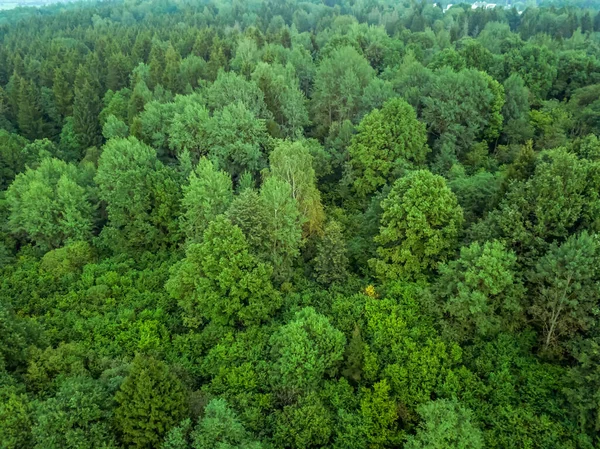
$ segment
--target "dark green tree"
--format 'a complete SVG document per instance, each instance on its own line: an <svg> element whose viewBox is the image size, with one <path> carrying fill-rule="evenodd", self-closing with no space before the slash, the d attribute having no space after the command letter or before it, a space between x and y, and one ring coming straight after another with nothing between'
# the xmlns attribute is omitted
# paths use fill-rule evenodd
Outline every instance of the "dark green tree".
<svg viewBox="0 0 600 449"><path fill-rule="evenodd" d="M93 78L93 76L86 67L82 66L78 69L75 81L75 91L73 105L73 129L76 137L81 149L84 150L93 146L99 146L102 140L99 119L99 115L102 108L100 98L100 88L98 84L98 80Z"/></svg>
<svg viewBox="0 0 600 449"><path fill-rule="evenodd" d="M145 356L137 356L132 363L130 372L123 382L115 396L118 406L115 410L115 422L120 432L123 443L132 448L149 448L158 447L169 430L183 419L187 411L187 405L185 397L185 391L181 383L170 371L168 367L164 362Z"/></svg>
<svg viewBox="0 0 600 449"><path fill-rule="evenodd" d="M113 405L111 395L107 388L98 381L84 376L69 378L63 380L55 397L50 398L41 403L37 409L32 433L36 442L34 448L39 449L45 448L52 449L66 448L75 449L96 448L100 447L109 449L118 448L116 440L111 428L111 424Z"/></svg>
<svg viewBox="0 0 600 449"><path fill-rule="evenodd" d="M325 225L324 232L320 242L317 245L317 254L314 261L315 267L316 278L318 282L325 286L335 283L342 283L347 280L348 274L348 266L347 245L344 239L341 225L333 219Z"/></svg>

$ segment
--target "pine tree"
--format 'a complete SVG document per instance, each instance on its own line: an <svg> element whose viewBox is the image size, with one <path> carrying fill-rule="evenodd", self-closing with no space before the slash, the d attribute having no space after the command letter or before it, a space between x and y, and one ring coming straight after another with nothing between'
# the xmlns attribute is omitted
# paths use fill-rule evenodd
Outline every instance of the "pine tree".
<svg viewBox="0 0 600 449"><path fill-rule="evenodd" d="M163 85L163 81L165 72L165 46L163 42L156 40L152 44L152 48L150 52L149 60L148 64L150 69L150 74L148 82L149 89L155 89L158 84Z"/></svg>
<svg viewBox="0 0 600 449"><path fill-rule="evenodd" d="M35 86L32 82L21 78L18 90L18 106L17 121L21 134L31 140L41 137L43 124L42 117L41 106L39 102L40 95Z"/></svg>
<svg viewBox="0 0 600 449"><path fill-rule="evenodd" d="M73 112L73 90L66 77L64 72L59 68L54 70L53 91L56 105L60 114L64 117L71 116Z"/></svg>
<svg viewBox="0 0 600 449"><path fill-rule="evenodd" d="M178 93L182 92L183 88L181 81L180 73L181 57L172 45L169 45L165 54L165 67L163 77L163 87L164 87L174 93Z"/></svg>
<svg viewBox="0 0 600 449"><path fill-rule="evenodd" d="M75 97L73 107L73 128L79 144L82 149L100 145L102 141L101 131L98 118L101 110L101 102L99 96L99 88L97 80L93 79L85 67L80 67L77 73L75 84Z"/></svg>
<svg viewBox="0 0 600 449"><path fill-rule="evenodd" d="M187 408L184 389L179 380L172 375L164 362L149 357L137 356L134 360L129 374L116 394L115 399L119 405L115 412L116 423L122 435L123 442L131 448L155 448L161 443L167 432L184 418Z"/></svg>
<svg viewBox="0 0 600 449"><path fill-rule="evenodd" d="M333 220L326 225L323 237L317 246L317 255L315 259L315 270L317 274L317 281L326 286L336 282L342 283L346 280L348 275L347 271L348 261L346 243L342 231L341 225L336 221Z"/></svg>

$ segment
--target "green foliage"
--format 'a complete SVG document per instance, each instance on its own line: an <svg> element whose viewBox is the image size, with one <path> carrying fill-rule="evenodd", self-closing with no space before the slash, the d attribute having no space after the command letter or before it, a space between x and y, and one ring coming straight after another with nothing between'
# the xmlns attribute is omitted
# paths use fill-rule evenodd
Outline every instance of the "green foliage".
<svg viewBox="0 0 600 449"><path fill-rule="evenodd" d="M247 80L233 72L227 72L220 70L216 80L208 89L206 95L208 108L213 111L222 109L228 105L238 102L242 103L248 111L252 112L254 116L263 119L271 119L271 114L265 103L264 95L256 83Z"/></svg>
<svg viewBox="0 0 600 449"><path fill-rule="evenodd" d="M118 138L127 138L129 131L129 129L125 123L112 114L108 116L106 121L102 128L102 134L105 139Z"/></svg>
<svg viewBox="0 0 600 449"><path fill-rule="evenodd" d="M85 67L81 67L77 72L75 83L75 92L73 104L73 130L80 148L83 150L92 146L98 146L101 142L100 127L98 116L101 110L101 104L97 82Z"/></svg>
<svg viewBox="0 0 600 449"><path fill-rule="evenodd" d="M170 294L178 300L185 313L184 321L188 327L196 328L204 319L224 324L242 323L247 325L268 319L281 303L280 296L270 283L272 267L258 261L256 257L250 254L248 244L241 230L222 215L209 224L205 232L201 243L189 245L186 251L186 258L173 267L171 277L166 286Z"/></svg>
<svg viewBox="0 0 600 449"><path fill-rule="evenodd" d="M281 130L284 136L292 138L302 137L303 128L309 124L309 117L306 105L306 99L300 88L295 71L291 65L284 66L280 64L273 64L259 63L252 74L252 78L262 91L265 97L266 104L273 116L274 120Z"/></svg>
<svg viewBox="0 0 600 449"><path fill-rule="evenodd" d="M334 122L342 122L346 120L357 121L363 111L363 107L361 98L364 90L374 77L374 71L365 58L352 47L340 47L332 52L330 56L322 60L318 67L315 77L313 99L314 122L327 128Z"/></svg>
<svg viewBox="0 0 600 449"><path fill-rule="evenodd" d="M523 300L524 288L517 274L515 254L506 250L499 241L491 241L481 245L475 243L461 249L459 259L440 266L440 275L437 281L438 294L442 300L442 308L451 318L448 323L451 327L455 326L455 338L459 340L478 334L484 335L506 329L516 329L523 321Z"/></svg>
<svg viewBox="0 0 600 449"><path fill-rule="evenodd" d="M152 4L134 1L60 4L0 11L0 448L231 448L382 449L394 448L589 449L600 446L598 347L598 235L600 225L600 12L594 0L546 0L495 7L373 0L190 2L167 0Z"/></svg>
<svg viewBox="0 0 600 449"><path fill-rule="evenodd" d="M405 445L406 449L440 449L444 448L479 449L485 447L481 432L472 421L472 413L455 401L441 399L421 405L418 409L422 422L418 428L416 436L410 437Z"/></svg>
<svg viewBox="0 0 600 449"><path fill-rule="evenodd" d="M362 432L366 441L366 447L370 449L374 449L386 447L394 445L397 441L396 423L398 418L397 406L394 400L390 396L390 388L386 380L384 380L375 384L372 390L363 389L360 403L361 421Z"/></svg>
<svg viewBox="0 0 600 449"><path fill-rule="evenodd" d="M250 434L246 431L233 410L229 406L225 400L221 399L214 399L208 403L205 409L203 418L200 420L192 433L193 447L197 449L237 448L242 449L259 449L263 447L259 441L254 440Z"/></svg>
<svg viewBox="0 0 600 449"><path fill-rule="evenodd" d="M489 217L493 227L506 243L507 247L511 247L529 264L533 263L532 258L544 252L548 242L564 240L568 235L582 228L590 226L588 211L595 210L597 199L589 193L586 177L592 167L560 147L542 154L537 160L532 177L525 182L513 183L497 210L491 213Z"/></svg>
<svg viewBox="0 0 600 449"><path fill-rule="evenodd" d="M318 282L326 286L335 283L342 283L346 281L348 276L348 260L346 243L342 231L341 225L335 221L330 221L325 227L322 239L317 246L317 254L314 261L315 265L316 278Z"/></svg>
<svg viewBox="0 0 600 449"><path fill-rule="evenodd" d="M501 112L505 121L504 132L509 142L513 142L522 143L526 140L532 137L532 130L528 122L528 115L530 110L529 97L529 92L522 78L517 74L513 73L510 77L505 80L503 85L506 97L506 101Z"/></svg>
<svg viewBox="0 0 600 449"><path fill-rule="evenodd" d="M343 355L343 351L346 341L344 335L332 326L327 318L319 314L312 308L306 308L295 314L294 320L283 326L271 337L272 352L274 360L272 380L275 386L285 390L292 394L309 389L316 389L323 380L325 375L334 376Z"/></svg>
<svg viewBox="0 0 600 449"><path fill-rule="evenodd" d="M486 73L471 69L466 69L457 73L447 68L440 70L432 84L428 97L424 99L423 117L429 126L429 130L438 136L453 139L463 151L469 148L478 138L493 141L498 137L502 127L503 118L501 112L505 101L503 86Z"/></svg>
<svg viewBox="0 0 600 449"><path fill-rule="evenodd" d="M383 210L380 232L374 241L379 245L377 249L378 258L371 263L377 275L383 279L403 279L420 276L434 270L439 262L444 261L455 249L463 220L463 214L455 196L447 186L444 179L425 170L410 173L396 182L387 197L381 204Z"/></svg>
<svg viewBox="0 0 600 449"><path fill-rule="evenodd" d="M331 432L331 417L329 412L324 406L322 402L316 394L312 393L301 399L296 404L285 406L281 412L277 413L275 417L276 421L274 435L274 440L279 447L303 449L316 446L325 446L329 440Z"/></svg>
<svg viewBox="0 0 600 449"><path fill-rule="evenodd" d="M423 165L429 149L426 143L425 125L417 120L415 112L410 105L401 99L394 99L385 103L381 110L376 109L363 118L348 150L354 190L360 195L370 194L401 176L404 170Z"/></svg>
<svg viewBox="0 0 600 449"><path fill-rule="evenodd" d="M233 198L233 191L231 179L225 172L216 170L212 163L204 158L199 161L197 166L189 177L189 184L183 188L182 210L183 208L182 228L189 241L196 242L200 241L204 231L213 219L226 211Z"/></svg>
<svg viewBox="0 0 600 449"><path fill-rule="evenodd" d="M260 188L260 199L265 212L265 220L263 224L267 238L264 242L264 258L272 264L276 278L283 279L288 276L292 265L299 252L302 241L302 219L298 202L292 195L292 188L289 183L275 177L268 177Z"/></svg>
<svg viewBox="0 0 600 449"><path fill-rule="evenodd" d="M579 330L584 330L593 325L597 311L597 297L599 274L597 270L598 262L598 247L597 236L584 233L572 236L559 246L555 244L551 246L549 250L536 264L534 270L530 276L530 280L534 285L534 295L531 313L534 318L543 331L544 345L546 349L555 344L567 335L571 336Z"/></svg>
<svg viewBox="0 0 600 449"><path fill-rule="evenodd" d="M105 203L109 222L102 232L109 247L117 248L132 247L145 244L157 247L164 243L177 238L175 217L178 207L177 200L180 190L175 172L162 165L157 159L155 150L132 137L127 139L111 139L104 147L99 160L95 181L98 186L100 199Z"/></svg>
<svg viewBox="0 0 600 449"><path fill-rule="evenodd" d="M94 206L92 202L92 195L85 172L75 166L53 158L43 160L36 170L30 169L18 176L8 189L6 198L10 212L8 223L13 233L29 240L46 250L56 248L70 241L91 239L94 222Z"/></svg>
<svg viewBox="0 0 600 449"><path fill-rule="evenodd" d="M130 372L123 382L115 396L118 406L115 410L115 422L122 436L122 440L128 447L137 448L149 448L158 446L169 430L173 427L185 416L187 407L184 388L179 381L169 370L168 366L164 362L143 356L137 356L132 363Z"/></svg>
<svg viewBox="0 0 600 449"><path fill-rule="evenodd" d="M210 159L214 161L220 169L227 171L236 178L246 171L255 173L265 167L265 153L268 146L267 131L264 120L258 119L254 112L243 103L239 101L225 106L222 110L218 110L206 126L206 136L204 144Z"/></svg>
<svg viewBox="0 0 600 449"><path fill-rule="evenodd" d="M0 189L5 190L10 184L18 173L22 172L27 164L31 162L32 158L23 151L28 142L26 139L16 134L12 134L4 130L0 130Z"/></svg>
<svg viewBox="0 0 600 449"><path fill-rule="evenodd" d="M273 176L288 183L291 188L291 196L298 205L304 223L304 233L308 235L321 233L324 219L324 213L320 193L317 187L315 171L313 167L313 158L308 147L300 142L279 141L269 156L270 171Z"/></svg>
<svg viewBox="0 0 600 449"><path fill-rule="evenodd" d="M118 448L110 424L112 417L112 398L105 386L93 379L86 377L65 378L61 383L56 396L48 399L38 405L35 414L35 423L31 430L36 443L33 447L37 449L48 448L71 448L75 449L96 448Z"/></svg>
<svg viewBox="0 0 600 449"><path fill-rule="evenodd" d="M28 396L13 386L1 386L0 391L0 431L2 438L0 445L3 449L16 449L29 447L33 447L33 439L31 433L31 429L33 422L33 407Z"/></svg>

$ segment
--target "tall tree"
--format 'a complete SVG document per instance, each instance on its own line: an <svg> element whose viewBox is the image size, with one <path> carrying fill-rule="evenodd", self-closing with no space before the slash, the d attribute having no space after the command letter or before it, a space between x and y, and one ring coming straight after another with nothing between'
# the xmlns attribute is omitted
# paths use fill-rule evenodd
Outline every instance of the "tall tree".
<svg viewBox="0 0 600 449"><path fill-rule="evenodd" d="M279 308L281 301L279 294L273 287L270 280L272 267L259 261L250 252L243 233L224 216L220 215L210 223L204 233L201 243L188 245L185 259L173 267L170 278L166 285L167 289L185 311L184 321L188 327L197 328L203 323L212 322L227 325L241 324L248 325L265 321Z"/></svg>
<svg viewBox="0 0 600 449"><path fill-rule="evenodd" d="M535 293L530 311L543 333L543 340L544 348L548 349L562 340L567 335L573 337L575 332L588 329L594 323L595 309L598 299L598 288L600 279L598 269L598 254L599 248L597 236L584 233L570 237L561 245L552 245L547 253L537 262L529 280L533 285Z"/></svg>
<svg viewBox="0 0 600 449"><path fill-rule="evenodd" d="M36 441L35 449L48 448L65 448L90 449L99 447L114 449L118 447L116 440L111 428L112 410L112 399L109 390L100 382L88 377L80 376L63 380L55 397L50 398L41 403L36 413L36 422L31 431Z"/></svg>
<svg viewBox="0 0 600 449"><path fill-rule="evenodd" d="M21 77L18 88L18 103L17 122L20 132L28 139L33 140L42 136L43 125L42 114L42 108L40 102L40 93L36 88L34 83Z"/></svg>
<svg viewBox="0 0 600 449"><path fill-rule="evenodd" d="M43 160L37 170L29 169L18 176L7 191L7 201L10 211L8 226L12 233L22 236L47 250L58 247L69 241L78 240L87 240L91 238L95 219L91 193L86 175L75 166L56 159L48 158Z"/></svg>
<svg viewBox="0 0 600 449"><path fill-rule="evenodd" d="M300 142L279 141L269 155L270 169L272 175L287 182L291 188L291 195L298 205L304 221L304 229L306 235L321 233L324 219L324 213L319 191L316 185L316 177L313 165L313 158L307 146Z"/></svg>
<svg viewBox="0 0 600 449"><path fill-rule="evenodd" d="M380 203L383 210L380 232L375 241L378 245L377 252L378 258L370 262L377 275L384 279L403 279L421 276L436 268L438 263L445 260L454 251L463 221L463 212L454 194L447 186L444 178L425 170L419 170L397 180L387 198Z"/></svg>
<svg viewBox="0 0 600 449"><path fill-rule="evenodd" d="M294 261L298 255L302 242L302 222L297 201L293 198L291 186L286 181L273 177L268 177L260 188L260 199L265 212L266 220L264 224L267 237L264 247L265 251L263 257L273 265L275 278L282 281L288 278Z"/></svg>
<svg viewBox="0 0 600 449"><path fill-rule="evenodd" d="M122 441L130 448L153 448L159 445L168 431L178 423L186 415L187 407L184 388L180 382L170 371L168 367L164 362L144 356L137 356L132 363L130 372L121 385L115 396L118 406L115 411L115 422L122 436Z"/></svg>
<svg viewBox="0 0 600 449"><path fill-rule="evenodd" d="M362 94L375 75L374 71L367 61L355 48L347 46L334 50L329 57L322 60L316 72L312 102L314 121L327 129L335 121L341 122L347 119L356 122L362 111Z"/></svg>
<svg viewBox="0 0 600 449"><path fill-rule="evenodd" d="M459 259L440 266L440 276L436 282L438 293L443 300L442 308L449 316L448 324L453 328L455 339L471 339L475 334L487 335L506 329L517 329L524 321L523 299L524 289L517 271L515 254L506 250L499 241L490 241L482 245L475 243L461 249Z"/></svg>
<svg viewBox="0 0 600 449"><path fill-rule="evenodd" d="M349 165L354 189L360 195L370 194L401 176L404 170L423 165L429 149L426 142L425 124L419 122L412 107L402 99L394 99L385 103L381 110L376 109L363 118L348 150L350 157Z"/></svg>
<svg viewBox="0 0 600 449"><path fill-rule="evenodd" d="M344 239L341 224L332 219L330 222L325 225L324 232L321 240L317 245L317 254L314 261L315 265L316 278L318 282L326 286L335 283L342 283L347 280L348 274L348 267L347 244Z"/></svg>
<svg viewBox="0 0 600 449"><path fill-rule="evenodd" d="M484 445L483 434L474 421L472 412L455 401L439 399L422 405L418 409L422 421L418 428L415 436L410 436L405 446L408 449L439 449L450 448L473 449L482 449Z"/></svg>
<svg viewBox="0 0 600 449"><path fill-rule="evenodd" d="M93 146L99 146L102 141L101 131L99 121L99 115L102 108L99 94L100 90L98 80L94 79L92 75L85 66L80 66L77 72L75 83L75 91L73 107L73 129L81 149L84 150Z"/></svg>
<svg viewBox="0 0 600 449"><path fill-rule="evenodd" d="M63 70L57 67L54 72L53 87L52 85L56 105L62 117L72 116L73 112L73 89L68 80Z"/></svg>
<svg viewBox="0 0 600 449"><path fill-rule="evenodd" d="M293 320L279 329L272 337L270 341L274 360L273 365L273 383L291 394L298 394L309 389L316 389L323 381L326 375L331 376L335 375L343 356L346 340L343 334L332 326L327 318L319 314L312 308L306 308L296 313Z"/></svg>
<svg viewBox="0 0 600 449"><path fill-rule="evenodd" d="M225 212L233 199L233 189L231 179L227 173L217 170L209 160L202 158L189 177L189 184L183 188L182 210L183 208L182 227L189 241L196 242L201 241L205 229L217 216Z"/></svg>
<svg viewBox="0 0 600 449"><path fill-rule="evenodd" d="M224 399L214 399L209 402L204 411L204 415L192 433L193 447L196 449L217 449L223 447L245 449L261 449L262 445L259 441L255 440L244 427L235 413Z"/></svg>
<svg viewBox="0 0 600 449"><path fill-rule="evenodd" d="M102 231L105 243L120 250L124 248L137 249L145 247L158 247L178 240L176 215L179 207L180 188L178 176L174 170L161 164L157 159L156 151L133 137L126 139L113 138L105 145L99 160L95 181L99 189L99 198L105 203L109 221Z"/></svg>

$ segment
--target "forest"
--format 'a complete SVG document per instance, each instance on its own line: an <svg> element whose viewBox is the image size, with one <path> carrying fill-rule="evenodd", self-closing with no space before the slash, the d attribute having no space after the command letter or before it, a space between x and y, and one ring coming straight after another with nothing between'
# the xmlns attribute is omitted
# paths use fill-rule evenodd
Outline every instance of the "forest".
<svg viewBox="0 0 600 449"><path fill-rule="evenodd" d="M600 2L555 0L530 8L451 6L414 0L112 0L0 11L0 449L594 449L600 444Z"/></svg>

